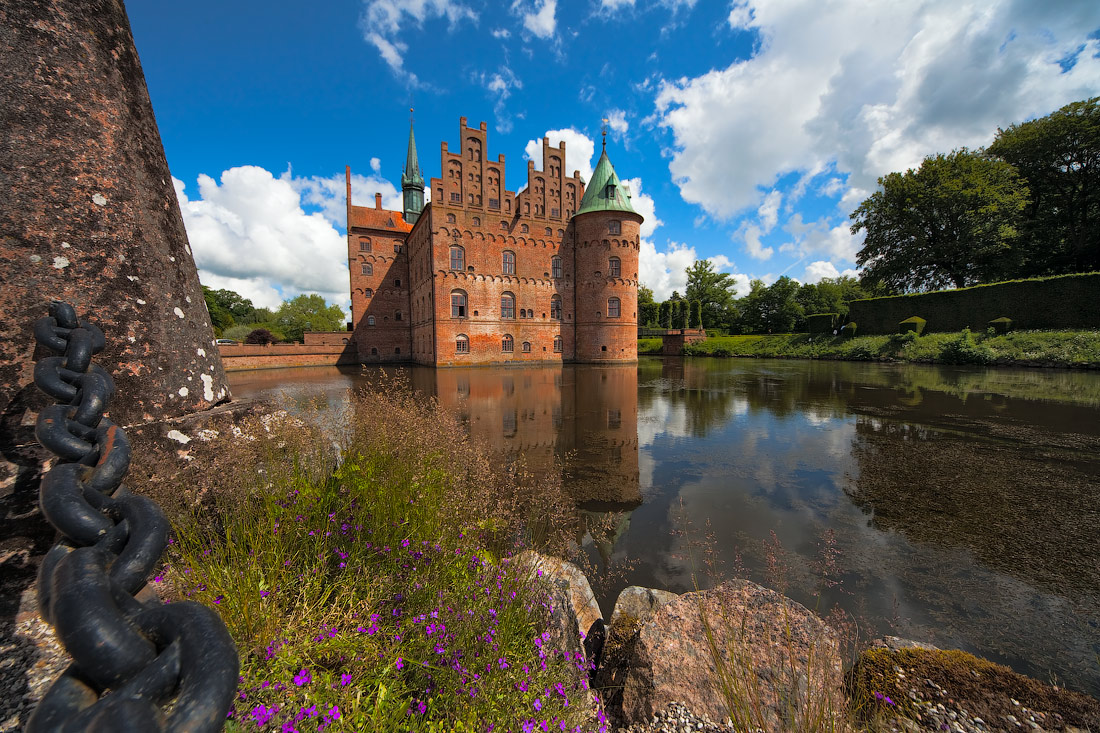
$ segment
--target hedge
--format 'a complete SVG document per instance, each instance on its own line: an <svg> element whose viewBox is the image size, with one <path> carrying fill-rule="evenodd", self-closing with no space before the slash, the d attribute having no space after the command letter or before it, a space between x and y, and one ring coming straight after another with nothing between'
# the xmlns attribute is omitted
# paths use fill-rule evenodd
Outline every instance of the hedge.
<svg viewBox="0 0 1100 733"><path fill-rule="evenodd" d="M850 303L849 319L859 323L860 334L889 334L897 331L899 322L914 316L927 320L926 332L960 331L965 328L984 331L991 320L1003 318L1011 319L1012 328L1024 330L1053 329L1100 329L1100 272L1003 282L945 291L857 300Z"/></svg>
<svg viewBox="0 0 1100 733"><path fill-rule="evenodd" d="M834 313L820 313L806 316L807 325L809 333L814 334L832 334L840 314Z"/></svg>

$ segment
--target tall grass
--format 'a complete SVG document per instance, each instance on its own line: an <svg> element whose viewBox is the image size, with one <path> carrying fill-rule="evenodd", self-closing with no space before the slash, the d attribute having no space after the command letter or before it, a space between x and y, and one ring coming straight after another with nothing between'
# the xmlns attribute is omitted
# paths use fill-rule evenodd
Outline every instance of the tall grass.
<svg viewBox="0 0 1100 733"><path fill-rule="evenodd" d="M591 704L584 659L550 647L547 625L550 601L545 587L507 561L513 551L530 544L534 530L551 546L566 542L566 535L546 534L547 526L571 527L560 515L568 505L560 486L534 483L520 471L496 465L486 448L466 438L458 419L402 388L359 394L336 435L308 418L249 424L237 440L239 461L175 508L175 531L166 568L157 577L169 598L191 597L216 607L237 643L242 663L240 688L229 725L230 730L341 731L591 730L603 727L602 715Z"/></svg>

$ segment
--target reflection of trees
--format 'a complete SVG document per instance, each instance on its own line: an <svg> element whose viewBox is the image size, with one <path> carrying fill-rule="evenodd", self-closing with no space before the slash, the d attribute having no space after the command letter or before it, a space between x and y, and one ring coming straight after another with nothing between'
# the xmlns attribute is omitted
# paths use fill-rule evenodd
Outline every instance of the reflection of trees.
<svg viewBox="0 0 1100 733"><path fill-rule="evenodd" d="M873 516L872 523L882 530L902 533L911 541L941 548L961 548L973 554L984 566L1075 602L1100 603L1100 546L1096 542L1096 528L1100 522L1100 440L1074 447L1052 443L1033 445L1025 452L1010 442L951 434L921 426L862 416L857 419L853 453L859 464L859 477L847 491L856 504ZM1041 433L1029 433L1033 440Z"/></svg>

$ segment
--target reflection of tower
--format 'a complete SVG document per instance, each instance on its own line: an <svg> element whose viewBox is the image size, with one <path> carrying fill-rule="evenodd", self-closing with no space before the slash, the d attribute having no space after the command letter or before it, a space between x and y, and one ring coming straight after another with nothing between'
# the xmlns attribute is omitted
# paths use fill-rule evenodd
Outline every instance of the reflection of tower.
<svg viewBox="0 0 1100 733"><path fill-rule="evenodd" d="M574 250L576 337L575 360L579 362L635 362L637 358L637 297L641 215L632 209L628 188L620 182L604 149L571 225Z"/></svg>
<svg viewBox="0 0 1100 733"><path fill-rule="evenodd" d="M569 412L573 415L573 457L568 466L567 485L580 505L593 509L621 509L636 506L641 503L639 471L637 417L637 368L633 365L609 366L571 368L573 379L572 395L563 390L563 402L572 398Z"/></svg>

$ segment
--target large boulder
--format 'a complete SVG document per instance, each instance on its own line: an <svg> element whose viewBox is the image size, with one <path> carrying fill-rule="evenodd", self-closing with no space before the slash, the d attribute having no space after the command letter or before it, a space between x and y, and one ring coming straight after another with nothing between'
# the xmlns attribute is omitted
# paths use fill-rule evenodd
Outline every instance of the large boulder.
<svg viewBox="0 0 1100 733"><path fill-rule="evenodd" d="M674 702L682 703L695 715L719 721L731 718L736 729L776 731L807 728L810 719L836 718L844 714L844 695L838 635L809 610L775 592L748 581L734 580L710 590L688 593L657 607L650 619L638 628L636 637L616 650L609 649L605 666L618 668L616 681L621 683L620 715L625 723L642 723Z"/></svg>
<svg viewBox="0 0 1100 733"><path fill-rule="evenodd" d="M549 587L550 616L548 620L551 634L551 645L575 659L578 653L591 664L596 661L583 643L589 632L602 626L602 614L587 577L576 565L565 560L527 550L514 558L517 566L537 577Z"/></svg>
<svg viewBox="0 0 1100 733"><path fill-rule="evenodd" d="M677 594L668 591L630 585L619 593L609 624L601 661L594 677L594 685L600 692L606 706L616 715L621 711L623 682L629 668L626 663L633 655L632 647L637 641L641 627L649 621L660 607L678 598Z"/></svg>

